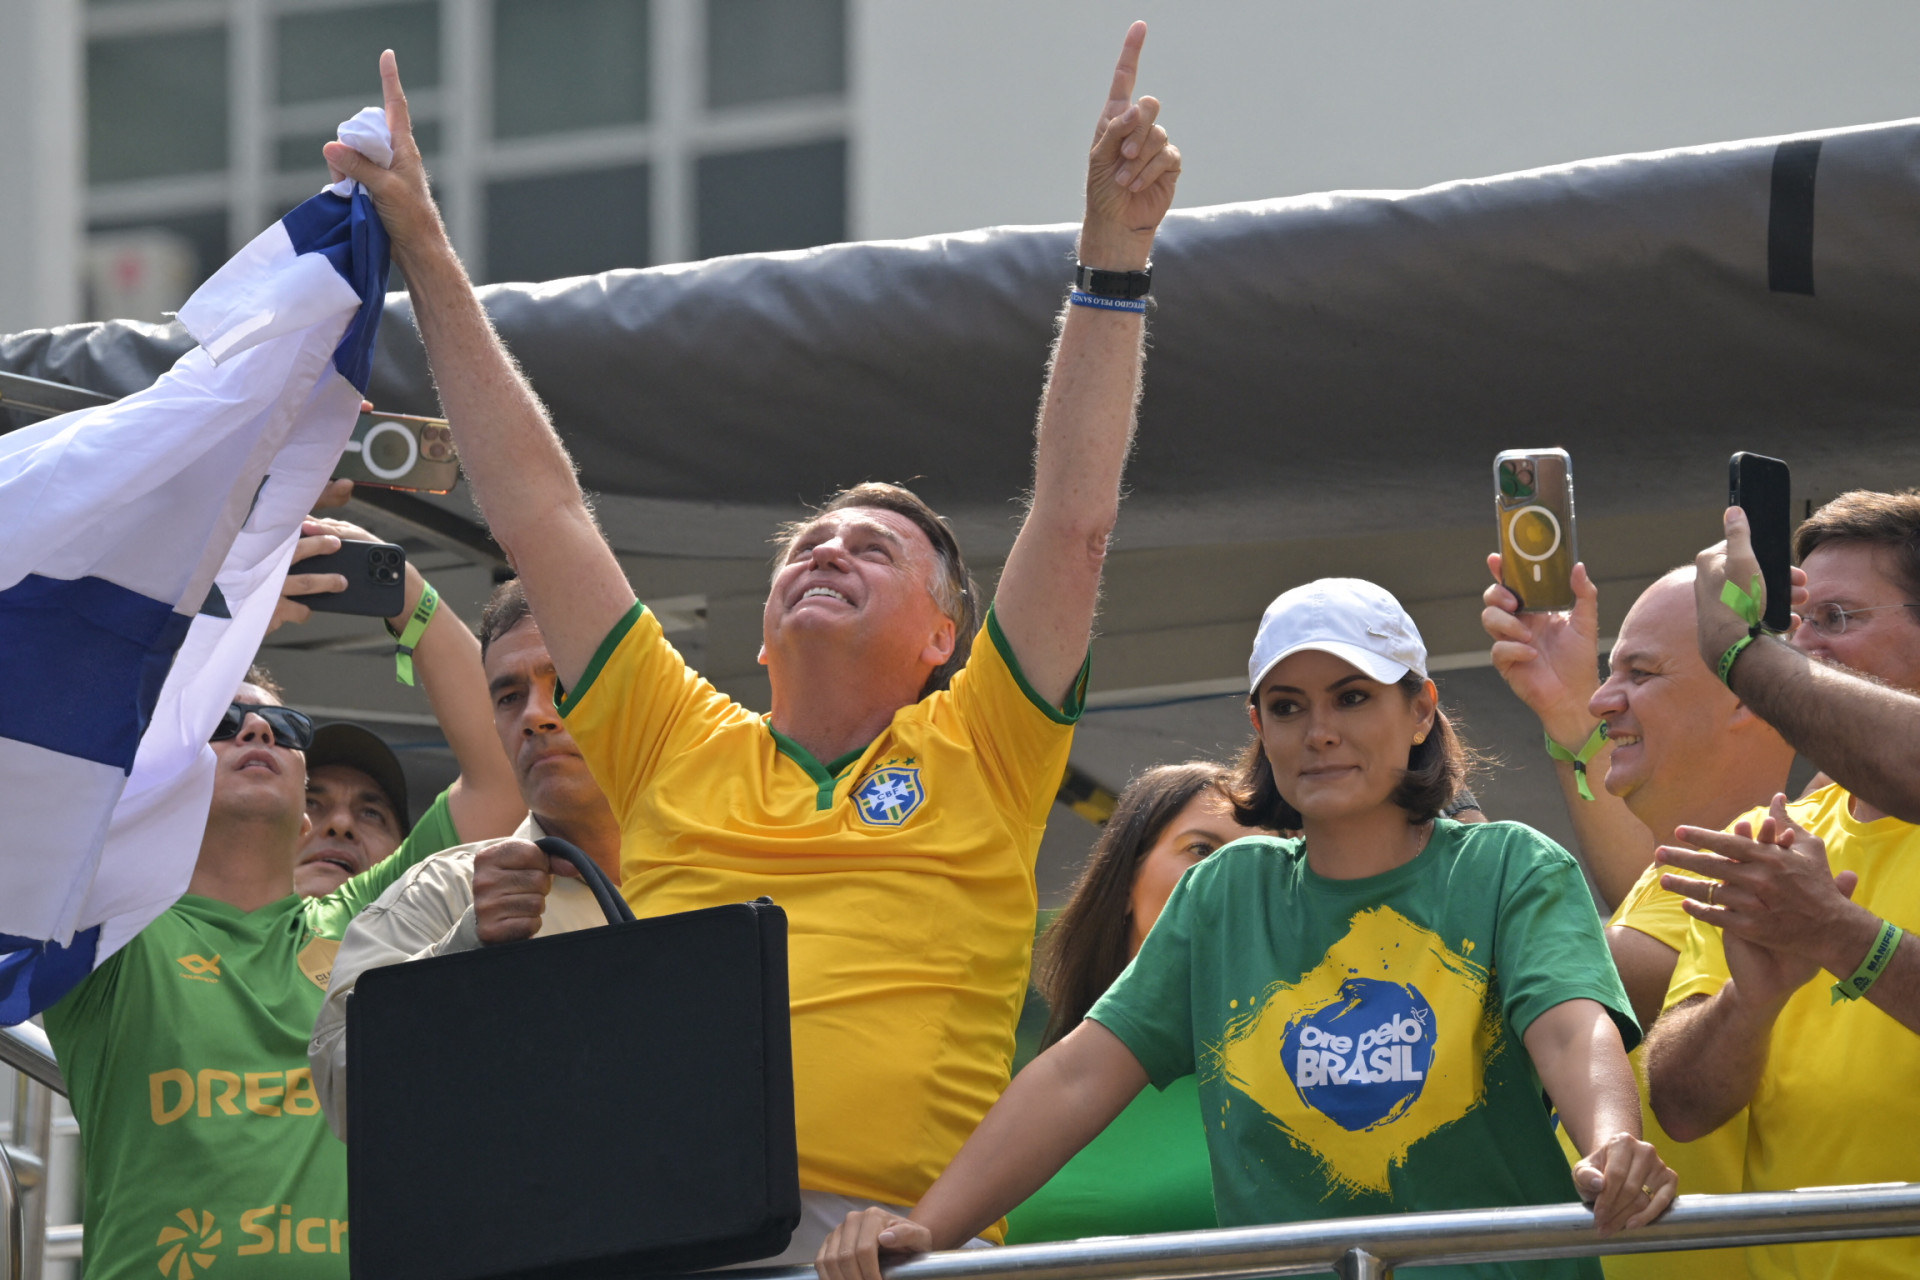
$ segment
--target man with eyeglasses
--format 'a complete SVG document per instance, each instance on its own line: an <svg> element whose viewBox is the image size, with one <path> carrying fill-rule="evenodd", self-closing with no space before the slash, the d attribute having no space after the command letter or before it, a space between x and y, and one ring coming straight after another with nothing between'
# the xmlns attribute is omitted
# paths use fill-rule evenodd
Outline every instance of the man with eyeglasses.
<svg viewBox="0 0 1920 1280"><path fill-rule="evenodd" d="M1681 846L1657 849L1657 863L1707 878L1665 874L1663 886L1683 896L1693 921L1648 1050L1652 1103L1668 1133L1686 1142L1744 1108L1749 1116L1743 1190L1758 1191L1910 1179L1912 1135L1920 1121L1920 944L1903 931L1920 925L1920 828L1887 808L1920 771L1920 567L1920 494L1853 491L1825 505L1800 527L1793 542L1806 579L1800 621L1786 642L1757 633L1723 598L1726 583L1753 584L1758 571L1740 510L1726 514L1727 540L1697 560L1696 604L1701 653L1736 693L1836 781L1789 805L1782 795L1723 832L1681 827ZM1748 1268L1757 1277L1911 1276L1920 1272L1920 1241L1907 1239L1752 1248Z"/></svg>
<svg viewBox="0 0 1920 1280"><path fill-rule="evenodd" d="M322 1004L339 939L354 914L436 846L402 844L399 852L321 898L295 894L295 864L308 826L305 751L314 743L314 723L284 702L270 675L255 667L214 732L215 781L206 829L187 893L44 1015L80 1123L86 1168L85 1249L89 1280L162 1276L188 1280L219 1263L218 1277L346 1277L348 1230L345 1149L327 1129L306 1058L308 1038Z"/></svg>

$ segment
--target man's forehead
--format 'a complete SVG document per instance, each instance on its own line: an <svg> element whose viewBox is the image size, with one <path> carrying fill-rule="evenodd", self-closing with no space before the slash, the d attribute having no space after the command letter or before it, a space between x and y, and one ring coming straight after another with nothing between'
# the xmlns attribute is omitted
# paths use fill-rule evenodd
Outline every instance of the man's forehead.
<svg viewBox="0 0 1920 1280"><path fill-rule="evenodd" d="M349 792L357 799L374 799L391 809L391 802L385 793L368 773L351 765L332 763L309 769L307 789L328 792Z"/></svg>
<svg viewBox="0 0 1920 1280"><path fill-rule="evenodd" d="M1803 563L1808 579L1808 589L1815 601L1831 601L1839 595L1861 596L1883 592L1904 593L1904 589L1893 567L1891 548L1868 542L1836 540L1822 544L1807 555Z"/></svg>
<svg viewBox="0 0 1920 1280"><path fill-rule="evenodd" d="M489 642L483 665L490 682L523 676L552 666L552 660L542 635L530 614Z"/></svg>
<svg viewBox="0 0 1920 1280"><path fill-rule="evenodd" d="M283 705L280 699L264 688L247 682L242 682L232 700L237 703L257 705L276 706Z"/></svg>
<svg viewBox="0 0 1920 1280"><path fill-rule="evenodd" d="M1635 601L1622 625L1614 650L1617 656L1668 656L1680 652L1690 652L1697 646L1697 626L1691 576L1672 575L1658 580Z"/></svg>
<svg viewBox="0 0 1920 1280"><path fill-rule="evenodd" d="M892 540L931 548L931 541L917 523L903 514L883 508L854 506L825 511L802 527L796 541L803 541L838 532L849 532L857 529L877 533Z"/></svg>

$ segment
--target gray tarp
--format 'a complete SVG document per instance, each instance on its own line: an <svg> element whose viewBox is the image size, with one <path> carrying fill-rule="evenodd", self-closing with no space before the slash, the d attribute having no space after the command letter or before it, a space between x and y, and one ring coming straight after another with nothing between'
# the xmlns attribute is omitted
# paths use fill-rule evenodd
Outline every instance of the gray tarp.
<svg viewBox="0 0 1920 1280"><path fill-rule="evenodd" d="M1492 453L1513 445L1562 444L1573 450L1583 512L1713 503L1733 448L1784 455L1809 493L1864 479L1879 462L1920 458L1914 422L1920 391L1920 120L1826 133L1596 161L1407 193L1342 193L1174 213L1156 247L1152 352L1132 491L1158 542L1184 543L1482 520ZM550 406L592 489L640 498L785 507L861 478L912 478L935 505L1001 511L1027 481L1029 434L1053 315L1071 267L1069 228L1002 228L902 242L851 244L483 291L498 326ZM0 337L0 368L119 393L145 385L183 349L179 331L114 322ZM383 328L372 396L382 408L431 412L435 402L404 297L392 299Z"/></svg>
<svg viewBox="0 0 1920 1280"><path fill-rule="evenodd" d="M1796 499L1920 479L1920 121L1599 161L1413 192L1334 194L1172 214L1159 239L1146 402L1094 652L1095 707L1077 732L1075 761L1112 786L1144 764L1230 750L1246 732L1236 679L1262 608L1277 591L1323 572L1367 575L1402 595L1442 664L1444 693L1478 742L1504 757L1480 791L1490 810L1572 840L1535 722L1485 669L1478 599L1492 542L1490 458L1501 447L1561 444L1574 452L1584 553L1602 584L1602 627L1610 630L1640 586L1714 537L1730 451L1768 451L1793 462ZM724 690L764 708L768 688L757 664L767 534L775 517L858 478L909 479L958 523L976 564L986 568L1010 541L1009 499L1023 489L1050 325L1070 272L1070 228L1004 228L900 243L847 245L483 291L501 330L555 414L627 568L644 597L682 601L689 628L674 637ZM119 322L0 337L0 369L123 394L147 384L185 348L179 332ZM270 661L306 703L390 723L398 705L425 719L417 691L397 689L384 651L323 651L351 631L337 620L276 632ZM434 401L404 298L394 299L383 327L372 396L385 409L431 411ZM1052 901L1093 831L1069 816L1050 823L1040 882ZM485 571L437 569L436 585L468 618L488 588Z"/></svg>

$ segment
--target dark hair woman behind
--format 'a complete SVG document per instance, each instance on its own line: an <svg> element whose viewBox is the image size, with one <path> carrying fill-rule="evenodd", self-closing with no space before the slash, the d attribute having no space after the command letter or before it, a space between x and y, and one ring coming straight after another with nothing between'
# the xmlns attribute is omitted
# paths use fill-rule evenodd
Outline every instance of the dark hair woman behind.
<svg viewBox="0 0 1920 1280"><path fill-rule="evenodd" d="M1225 843L1262 832L1235 823L1227 790L1228 770L1216 762L1192 762L1147 770L1124 790L1067 902L1041 938L1034 982L1050 1009L1042 1050L1072 1031L1138 952L1184 872ZM1215 1226L1210 1169L1196 1080L1189 1076L1163 1091L1145 1090L1113 1123L1008 1217L1008 1243L1033 1243L1094 1235L1200 1229Z"/></svg>
<svg viewBox="0 0 1920 1280"><path fill-rule="evenodd" d="M1228 769L1210 760L1157 767L1139 776L1125 789L1094 847L1068 901L1046 929L1039 942L1034 985L1046 1001L1050 1015L1039 1047L1046 1049L1074 1028L1129 963L1153 921L1135 910L1136 881L1158 840L1176 817L1204 792L1227 799ZM1218 845L1181 849L1193 855L1175 871L1173 877ZM1151 915L1156 916L1173 884L1168 880Z"/></svg>

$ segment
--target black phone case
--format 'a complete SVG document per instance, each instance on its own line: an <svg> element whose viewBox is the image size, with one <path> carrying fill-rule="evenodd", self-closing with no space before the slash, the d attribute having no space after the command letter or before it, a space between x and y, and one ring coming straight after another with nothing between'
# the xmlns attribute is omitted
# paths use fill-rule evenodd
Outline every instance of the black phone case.
<svg viewBox="0 0 1920 1280"><path fill-rule="evenodd" d="M344 540L340 551L293 562L289 573L308 574L339 573L347 578L346 590L336 593L319 593L290 597L316 611L391 618L405 609L405 550L396 544Z"/></svg>
<svg viewBox="0 0 1920 1280"><path fill-rule="evenodd" d="M1767 629L1776 633L1785 632L1791 624L1791 521L1790 470L1783 460L1741 451L1731 456L1729 467L1729 502L1745 512L1749 525L1753 550L1760 566L1767 599L1762 621Z"/></svg>

